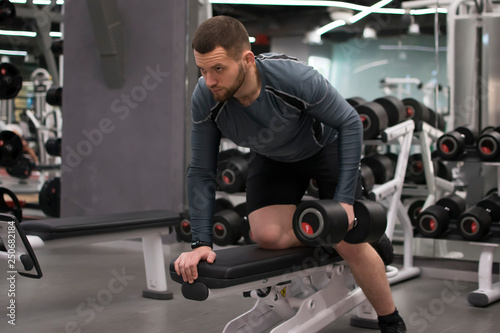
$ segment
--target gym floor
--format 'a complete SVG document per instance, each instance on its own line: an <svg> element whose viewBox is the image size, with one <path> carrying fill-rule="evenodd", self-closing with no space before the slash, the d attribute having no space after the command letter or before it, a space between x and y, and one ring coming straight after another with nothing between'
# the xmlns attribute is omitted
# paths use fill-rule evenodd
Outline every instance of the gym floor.
<svg viewBox="0 0 500 333"><path fill-rule="evenodd" d="M49 333L83 332L100 333L118 332L123 333L190 332L221 332L228 321L250 309L255 300L236 295L225 296L202 302L189 301L182 297L179 284L174 283L168 278L168 287L174 294L174 300L161 301L142 298L141 293L146 284L141 242L136 241L119 241L71 248L37 250L37 255L44 275L40 281L17 276L15 282L16 326L9 325L6 310L7 294L9 287L5 268L0 271L0 312L0 332L26 332ZM460 281L456 279L442 279L430 278L424 276L392 286L394 297L398 307L407 324L408 332L424 332L429 333L460 332L491 333L500 331L500 301L485 308L475 308L467 303L468 292L477 289L477 283ZM350 313L325 328L319 332L370 332L370 330L349 326ZM164 246L166 266L176 256L189 247L185 242Z"/></svg>

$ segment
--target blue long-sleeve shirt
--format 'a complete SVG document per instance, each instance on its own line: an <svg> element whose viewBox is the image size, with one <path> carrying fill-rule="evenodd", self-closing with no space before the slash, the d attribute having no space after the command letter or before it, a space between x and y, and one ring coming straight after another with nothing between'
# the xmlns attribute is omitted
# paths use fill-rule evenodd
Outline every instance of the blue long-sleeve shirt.
<svg viewBox="0 0 500 333"><path fill-rule="evenodd" d="M192 96L192 158L188 172L188 192L193 239L208 242L212 240L213 211L216 185L215 180L219 147L222 135L237 144L277 161L286 162L293 162L305 159L313 155L326 145L339 139L339 179L334 198L335 200L352 204L354 199L362 146L363 130L359 115L324 77L311 67L285 55L268 53L256 57L256 64L261 80L261 88L259 97L249 106L243 106L233 98L223 102L216 102L201 76Z"/></svg>

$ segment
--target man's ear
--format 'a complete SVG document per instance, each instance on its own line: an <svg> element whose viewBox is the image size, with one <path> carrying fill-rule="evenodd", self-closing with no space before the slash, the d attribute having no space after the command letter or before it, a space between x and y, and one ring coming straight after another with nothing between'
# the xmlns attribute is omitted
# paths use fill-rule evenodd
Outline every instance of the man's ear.
<svg viewBox="0 0 500 333"><path fill-rule="evenodd" d="M249 51L245 51L244 55L244 59L246 67L248 68L254 65L255 63L255 56L253 52L248 50Z"/></svg>

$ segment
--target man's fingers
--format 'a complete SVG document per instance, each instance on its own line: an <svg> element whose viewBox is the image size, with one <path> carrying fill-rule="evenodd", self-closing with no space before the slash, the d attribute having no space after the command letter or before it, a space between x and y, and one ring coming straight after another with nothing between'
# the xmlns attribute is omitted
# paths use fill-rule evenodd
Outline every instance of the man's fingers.
<svg viewBox="0 0 500 333"><path fill-rule="evenodd" d="M216 257L216 253L212 251L208 254L206 261L211 264L212 263L214 262Z"/></svg>

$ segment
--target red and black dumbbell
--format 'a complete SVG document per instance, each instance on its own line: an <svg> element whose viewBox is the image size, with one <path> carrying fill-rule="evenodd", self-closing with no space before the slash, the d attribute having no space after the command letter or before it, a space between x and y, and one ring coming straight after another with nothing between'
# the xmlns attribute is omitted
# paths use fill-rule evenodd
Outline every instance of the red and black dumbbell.
<svg viewBox="0 0 500 333"><path fill-rule="evenodd" d="M181 220L179 224L175 226L175 230L177 235L177 240L191 243L192 239L192 234L190 216L189 211L181 212ZM227 209L233 209L234 207L231 201L225 198L219 198L215 200L214 207L214 213L216 214L221 211Z"/></svg>
<svg viewBox="0 0 500 333"><path fill-rule="evenodd" d="M402 100L405 107L405 113L406 119L413 119L417 123L423 121L427 123L431 123L431 116L428 108L424 104L417 100L413 98L406 98Z"/></svg>
<svg viewBox="0 0 500 333"><path fill-rule="evenodd" d="M466 147L474 145L475 135L473 131L465 126L462 126L457 128L453 131L444 134L438 138L437 143L437 150L439 156L446 160L452 160L461 158L465 155Z"/></svg>
<svg viewBox="0 0 500 333"><path fill-rule="evenodd" d="M476 148L480 158L486 161L492 161L496 160L500 158L500 127L484 129L478 138L476 144Z"/></svg>
<svg viewBox="0 0 500 333"><path fill-rule="evenodd" d="M304 245L311 246L332 246L339 243L343 240L349 243L353 243L374 242L381 238L385 231L387 224L387 218L385 209L377 202L366 200L359 200L354 202L354 211L356 218L355 226L348 232L348 219L346 211L341 204L333 200L311 200L307 201L303 201L297 208L294 214L293 221L293 229L296 236Z"/></svg>
<svg viewBox="0 0 500 333"><path fill-rule="evenodd" d="M388 126L393 126L405 120L406 120L406 110L405 106L401 100L394 96L385 96L376 99L373 101L383 106L388 118Z"/></svg>
<svg viewBox="0 0 500 333"><path fill-rule="evenodd" d="M491 195L478 202L478 203L459 216L458 221L458 231L464 239L474 241L480 240L489 232L492 222L500 222L500 197L496 195Z"/></svg>
<svg viewBox="0 0 500 333"><path fill-rule="evenodd" d="M374 102L366 102L366 103L358 105L354 107L358 113L362 122L363 128L363 140L375 139L379 135L381 131L387 128L389 123L389 119L385 110L383 106L378 103Z"/></svg>
<svg viewBox="0 0 500 333"><path fill-rule="evenodd" d="M234 156L226 159L218 163L218 167L217 182L219 188L223 191L229 193L234 193L241 192L245 191L246 187L246 180L248 173L248 165L250 157L250 153L242 155Z"/></svg>
<svg viewBox="0 0 500 333"><path fill-rule="evenodd" d="M232 244L236 244L243 234L242 227L243 229L243 223L242 219L239 214L235 211L231 209L225 209L215 214L214 217L213 231L212 235L213 243L220 246L224 246Z"/></svg>
<svg viewBox="0 0 500 333"><path fill-rule="evenodd" d="M418 215L416 223L416 228L423 236L433 238L439 237L442 233L448 229L450 220L456 220L464 211L466 207L465 199L455 194L451 194L440 199L433 205L428 207Z"/></svg>
<svg viewBox="0 0 500 333"><path fill-rule="evenodd" d="M373 153L366 156L361 160L361 164L366 166L370 168L374 176L375 184L383 184L390 180L394 178L395 170L395 162L393 158L389 155L385 155L377 153Z"/></svg>

